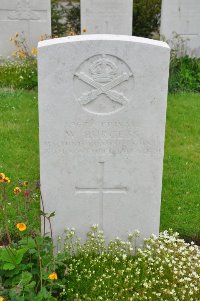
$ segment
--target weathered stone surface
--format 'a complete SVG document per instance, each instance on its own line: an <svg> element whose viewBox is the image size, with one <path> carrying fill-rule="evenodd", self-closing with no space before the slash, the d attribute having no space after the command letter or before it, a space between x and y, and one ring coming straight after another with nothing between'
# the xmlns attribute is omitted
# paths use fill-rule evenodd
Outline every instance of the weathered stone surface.
<svg viewBox="0 0 200 301"><path fill-rule="evenodd" d="M92 224L98 224L104 229L107 239L117 236L125 239L130 231L137 229L141 230L141 238L147 237L153 233L157 234L159 229L163 158L164 148L165 122L169 57L169 47L165 43L136 37L105 35L90 35L63 38L46 41L39 43L39 100L40 134L41 187L46 212L57 211L53 223L54 235L60 235L66 227L75 227L82 236Z"/></svg>
<svg viewBox="0 0 200 301"><path fill-rule="evenodd" d="M133 0L81 0L81 30L82 34L115 34L128 35L132 35L132 26L133 4Z"/></svg>
<svg viewBox="0 0 200 301"><path fill-rule="evenodd" d="M26 38L27 43L28 47L33 48L37 47L37 44L40 38L40 36L45 34L50 35L51 33L51 15L50 0L0 0L0 57L6 57L11 55L17 49L9 40L11 36L15 35L16 32Z"/></svg>
<svg viewBox="0 0 200 301"><path fill-rule="evenodd" d="M162 36L163 36L168 40L172 40L177 33L180 37L185 41L185 47L186 53L192 56L196 57L200 57L200 0L163 0L162 3L161 26L160 32ZM173 47L173 43L169 44ZM180 55L182 53L179 51Z"/></svg>

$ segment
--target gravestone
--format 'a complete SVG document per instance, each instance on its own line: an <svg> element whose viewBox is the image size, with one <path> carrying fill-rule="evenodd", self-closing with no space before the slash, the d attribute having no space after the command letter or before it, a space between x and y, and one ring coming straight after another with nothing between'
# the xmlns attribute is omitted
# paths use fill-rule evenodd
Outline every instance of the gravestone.
<svg viewBox="0 0 200 301"><path fill-rule="evenodd" d="M50 35L51 33L51 13L50 0L0 0L0 57L4 57L11 56L16 49L16 48L10 41L10 37L14 36L17 32L21 37L18 38L26 38L27 44L31 49L37 47L38 41L40 40L40 36L45 34Z"/></svg>
<svg viewBox="0 0 200 301"><path fill-rule="evenodd" d="M115 34L128 35L132 35L132 27L133 5L133 0L81 0L81 34Z"/></svg>
<svg viewBox="0 0 200 301"><path fill-rule="evenodd" d="M184 40L185 50L188 55L196 57L200 57L200 0L163 0L162 3L161 24L160 33L165 39L169 40L173 40L178 33L179 37ZM172 48L174 43L169 42Z"/></svg>
<svg viewBox="0 0 200 301"><path fill-rule="evenodd" d="M92 224L97 224L104 230L107 240L117 236L125 239L130 231L137 229L141 230L141 238L147 237L153 233L158 234L159 228L165 125L169 60L169 46L162 42L136 37L108 35L87 35L62 38L40 42L38 55L39 77L40 154L41 172L41 188L46 212L57 212L53 222L54 236L61 235L66 227L75 227L82 236L87 232Z"/></svg>

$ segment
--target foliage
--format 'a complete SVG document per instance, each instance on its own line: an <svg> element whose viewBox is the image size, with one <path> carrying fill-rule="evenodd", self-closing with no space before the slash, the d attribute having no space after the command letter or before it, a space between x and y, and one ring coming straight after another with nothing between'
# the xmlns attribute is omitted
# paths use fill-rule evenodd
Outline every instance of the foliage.
<svg viewBox="0 0 200 301"><path fill-rule="evenodd" d="M200 92L200 58L195 58L189 57L187 54L188 49L187 48L187 39L185 39L178 34L174 33L173 38L169 40L166 40L166 42L170 45L171 49L170 65L169 80L169 93L186 92ZM165 41L164 37L160 37L164 40Z"/></svg>
<svg viewBox="0 0 200 301"><path fill-rule="evenodd" d="M35 59L22 59L24 60L10 61L6 61L1 64L0 65L0 86L1 88L8 87L6 88L25 89L32 89L36 87L37 87L37 63Z"/></svg>
<svg viewBox="0 0 200 301"><path fill-rule="evenodd" d="M186 92L200 92L200 59L196 58L191 58L187 56L182 57L172 56L171 59L170 66L169 87L169 93Z"/></svg>
<svg viewBox="0 0 200 301"><path fill-rule="evenodd" d="M161 0L134 0L133 7L133 35L138 36L149 38L152 38L152 36L155 32L158 33L159 31L160 20L161 8Z"/></svg>
<svg viewBox="0 0 200 301"><path fill-rule="evenodd" d="M52 33L53 37L60 37L68 35L78 34L80 31L80 10L79 6L76 5L70 1L68 3L59 1L60 0L51 0L51 5L52 25Z"/></svg>
<svg viewBox="0 0 200 301"><path fill-rule="evenodd" d="M3 173L0 173L0 226L0 243L11 243L12 237L19 240L19 232L25 231L30 235L36 235L37 231L32 232L29 227L25 226L29 223L30 218L31 219L35 220L39 225L40 221L38 204L39 192L39 184L38 182L31 184L30 182L26 181L17 180L17 182L13 182L10 178Z"/></svg>
<svg viewBox="0 0 200 301"><path fill-rule="evenodd" d="M49 277L52 270L56 269L60 264L53 255L53 246L50 238L37 236L33 238L29 236L23 235L17 244L13 242L9 246L5 246L0 249L0 280L1 294L6 300L17 301L26 301L30 300L35 301L43 301L41 300L53 301L58 299L53 297L51 291L55 285Z"/></svg>
<svg viewBox="0 0 200 301"><path fill-rule="evenodd" d="M11 43L15 44L16 49L13 54L14 59L3 61L0 65L0 87L18 88L31 89L37 86L37 60L36 62L37 49L35 48L29 49L28 45L23 33L21 34L16 33L13 37L10 38ZM42 35L40 39L43 39Z"/></svg>
<svg viewBox="0 0 200 301"><path fill-rule="evenodd" d="M33 58L37 53L37 48L34 48L30 49L28 45L27 41L25 37L24 32L20 33L16 33L14 36L10 37L10 42L14 44L16 48L16 49L13 54L13 56L19 59L24 60L22 59ZM40 39L41 41L43 38L43 36L41 36Z"/></svg>
<svg viewBox="0 0 200 301"><path fill-rule="evenodd" d="M129 301L151 300L156 301L170 301L174 300L189 301L197 301L200 293L200 252L194 244L188 245L175 234L164 232L157 237L153 234L150 239L146 240L142 249L136 249L136 240L138 236L138 232L130 234L127 243L118 239L111 241L106 246L102 230L100 232L97 225L93 225L87 236L85 243L80 243L80 239L76 237L74 229L65 230L64 248L53 255L53 246L50 238L37 236L33 238L24 235L17 244L13 243L0 249L0 258L1 294L6 300L17 301L31 300L36 301L70 300L83 301L99 300L120 301L124 300ZM62 238L58 238L58 247L62 244Z"/></svg>

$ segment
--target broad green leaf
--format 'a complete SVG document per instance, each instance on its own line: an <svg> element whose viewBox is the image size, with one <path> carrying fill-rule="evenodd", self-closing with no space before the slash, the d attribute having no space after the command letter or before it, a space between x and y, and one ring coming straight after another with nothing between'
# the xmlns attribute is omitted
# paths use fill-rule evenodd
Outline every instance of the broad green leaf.
<svg viewBox="0 0 200 301"><path fill-rule="evenodd" d="M11 263L15 264L16 250L9 247L4 248L0 249L0 260Z"/></svg>
<svg viewBox="0 0 200 301"><path fill-rule="evenodd" d="M16 251L16 264L17 264L21 263L23 256L27 251L27 249L23 248L24 249L20 249Z"/></svg>
<svg viewBox="0 0 200 301"><path fill-rule="evenodd" d="M16 266L14 264L10 263L5 263L2 268L4 269L2 270L12 270L16 268Z"/></svg>

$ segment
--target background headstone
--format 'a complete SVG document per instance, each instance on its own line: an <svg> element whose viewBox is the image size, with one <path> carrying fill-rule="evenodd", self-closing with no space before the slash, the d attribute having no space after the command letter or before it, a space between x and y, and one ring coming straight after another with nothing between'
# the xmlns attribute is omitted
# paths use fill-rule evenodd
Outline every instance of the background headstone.
<svg viewBox="0 0 200 301"><path fill-rule="evenodd" d="M13 44L9 40L11 36L14 36L16 32L23 35L26 38L27 44L31 49L37 47L40 36L45 34L50 35L51 33L51 11L50 0L0 0L0 57L6 57L11 55L16 49Z"/></svg>
<svg viewBox="0 0 200 301"><path fill-rule="evenodd" d="M87 232L92 224L99 224L104 231L108 240L116 236L125 239L130 231L137 229L141 230L141 238L147 237L153 233L158 234L159 227L165 128L165 123L169 61L169 48L166 43L137 37L106 35L90 35L63 38L40 42L38 59L39 73L39 92L41 187L46 212L56 211L56 215L53 219L54 235L61 235L66 227L75 227L81 235Z"/></svg>
<svg viewBox="0 0 200 301"><path fill-rule="evenodd" d="M161 25L160 31L161 35L170 40L177 34L185 40L185 44L187 52L190 56L200 57L200 0L162 0ZM172 46L172 43L169 44Z"/></svg>
<svg viewBox="0 0 200 301"><path fill-rule="evenodd" d="M132 27L133 5L133 0L81 0L81 34L115 34L128 35L132 35Z"/></svg>

